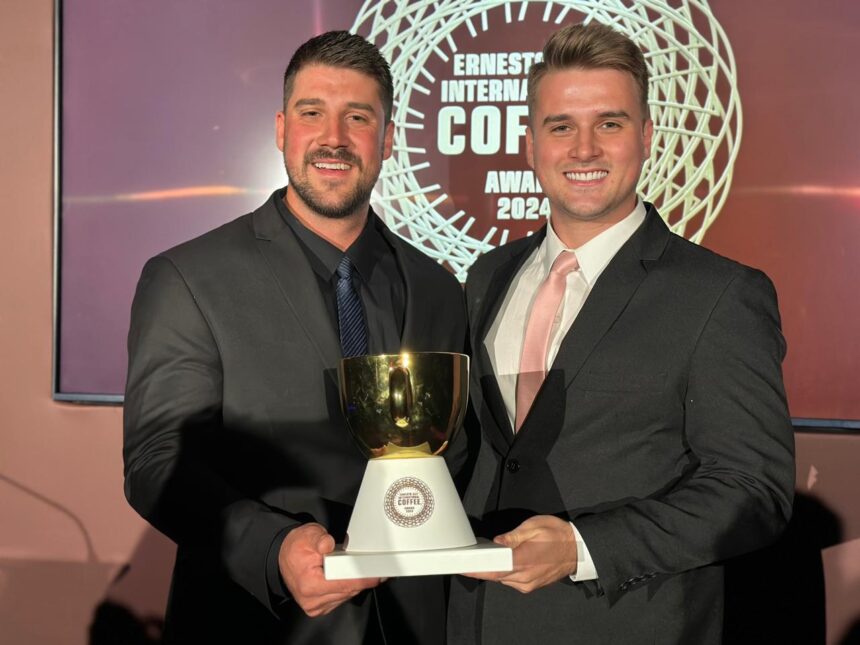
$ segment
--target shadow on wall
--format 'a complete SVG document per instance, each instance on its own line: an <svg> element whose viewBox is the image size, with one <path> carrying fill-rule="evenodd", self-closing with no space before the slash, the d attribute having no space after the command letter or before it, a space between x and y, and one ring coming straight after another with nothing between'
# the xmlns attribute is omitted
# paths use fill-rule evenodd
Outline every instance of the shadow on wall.
<svg viewBox="0 0 860 645"><path fill-rule="evenodd" d="M99 561L87 528L78 516L68 508L19 481L0 472L0 484L23 495L29 503L27 519L45 513L59 528L57 536L68 536L67 524L73 524L86 549L82 561L54 560L36 557L12 557L0 559L0 638L4 645L29 645L45 643L60 645L78 645L83 641L91 620L93 607L102 599L117 569L117 564Z"/></svg>
<svg viewBox="0 0 860 645"><path fill-rule="evenodd" d="M104 594L104 600L96 607L89 630L89 645L149 645L160 643L164 624L164 614L176 548L170 540L151 527L147 528L130 560L113 579Z"/></svg>
<svg viewBox="0 0 860 645"><path fill-rule="evenodd" d="M860 645L860 617L851 627L840 642L839 645Z"/></svg>
<svg viewBox="0 0 860 645"><path fill-rule="evenodd" d="M161 637L163 629L163 619L151 619L140 620L125 607L106 601L96 608L94 619L90 629L89 640L90 645L153 645L161 642Z"/></svg>
<svg viewBox="0 0 860 645"><path fill-rule="evenodd" d="M839 645L860 645L860 617L851 627L839 643Z"/></svg>
<svg viewBox="0 0 860 645"><path fill-rule="evenodd" d="M796 492L792 518L785 532L775 544L732 561L726 568L726 588L725 643L733 645L759 645L797 643L808 645L822 645L826 643L825 584L822 549L839 544L842 538L842 527L839 518L817 499ZM857 642L848 639L844 644Z"/></svg>
<svg viewBox="0 0 860 645"><path fill-rule="evenodd" d="M0 641L5 645L31 645L47 643L54 645L79 645L84 639L94 606L99 602L116 566L97 562L74 562L33 559L0 559Z"/></svg>

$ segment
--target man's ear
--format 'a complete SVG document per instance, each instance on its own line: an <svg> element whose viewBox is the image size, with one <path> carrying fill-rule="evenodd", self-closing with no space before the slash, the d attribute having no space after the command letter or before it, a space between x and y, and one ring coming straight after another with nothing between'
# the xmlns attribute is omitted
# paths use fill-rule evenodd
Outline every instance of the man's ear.
<svg viewBox="0 0 860 645"><path fill-rule="evenodd" d="M279 150L283 153L285 146L285 115L283 111L279 111L276 115L276 143Z"/></svg>
<svg viewBox="0 0 860 645"><path fill-rule="evenodd" d="M383 160L387 159L391 156L393 149L393 140L395 128L393 121L389 121L385 128L383 143Z"/></svg>
<svg viewBox="0 0 860 645"><path fill-rule="evenodd" d="M643 128L644 159L647 160L651 155L651 149L653 133L653 122L650 118L645 121Z"/></svg>
<svg viewBox="0 0 860 645"><path fill-rule="evenodd" d="M528 164L533 170L535 166L534 163L534 138L532 130L531 125L526 126L525 140L526 138L526 156Z"/></svg>

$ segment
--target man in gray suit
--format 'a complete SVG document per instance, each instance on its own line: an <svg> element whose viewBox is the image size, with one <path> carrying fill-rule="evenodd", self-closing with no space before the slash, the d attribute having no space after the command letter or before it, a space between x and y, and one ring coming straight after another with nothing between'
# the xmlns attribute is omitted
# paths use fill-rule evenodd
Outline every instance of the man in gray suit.
<svg viewBox="0 0 860 645"><path fill-rule="evenodd" d="M348 32L330 32L312 39L297 49L284 75L284 109L277 114L277 144L282 151L290 183L254 212L153 258L144 266L132 308L124 424L125 492L133 507L178 545L165 629L166 643L441 643L446 621L441 577L422 579L326 581L322 573L323 556L342 541L366 463L347 428L339 406L336 368L343 355L413 351L461 351L465 343L465 313L462 290L452 275L389 231L369 207L371 191L393 144L392 82L388 65L374 46ZM456 461L463 451L453 446L448 459Z"/></svg>
<svg viewBox="0 0 860 645"><path fill-rule="evenodd" d="M514 571L453 579L449 615L449 643L707 644L721 642L724 561L774 541L790 518L794 480L793 437L780 374L785 348L773 286L764 274L714 254L671 233L653 206L637 198L636 187L654 132L647 105L648 74L643 55L632 41L605 25L566 26L551 37L529 75L527 156L552 206L548 224L538 233L485 254L471 269L466 290L473 358L472 396L483 429L480 450L464 503L480 534L514 548Z"/></svg>

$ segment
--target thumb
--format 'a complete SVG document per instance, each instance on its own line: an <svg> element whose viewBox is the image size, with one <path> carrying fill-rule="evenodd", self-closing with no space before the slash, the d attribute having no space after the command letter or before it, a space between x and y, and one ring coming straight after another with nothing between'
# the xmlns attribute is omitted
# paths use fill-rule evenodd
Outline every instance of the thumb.
<svg viewBox="0 0 860 645"><path fill-rule="evenodd" d="M316 551L321 554L327 554L333 551L335 547L335 539L327 532L320 535L316 543Z"/></svg>
<svg viewBox="0 0 860 645"><path fill-rule="evenodd" d="M521 543L522 539L517 530L514 530L507 533L501 534L492 539L494 543L511 548L516 548Z"/></svg>
<svg viewBox="0 0 860 645"><path fill-rule="evenodd" d="M514 529L506 533L501 534L494 538L494 542L513 549L528 541L539 537L541 533L541 528L539 524L532 521L535 518L530 518Z"/></svg>

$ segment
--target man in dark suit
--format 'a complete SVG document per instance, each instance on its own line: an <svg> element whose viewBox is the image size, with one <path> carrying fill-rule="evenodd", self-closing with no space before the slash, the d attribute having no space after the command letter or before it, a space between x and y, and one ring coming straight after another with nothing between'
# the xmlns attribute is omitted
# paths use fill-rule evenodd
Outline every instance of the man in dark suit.
<svg viewBox="0 0 860 645"><path fill-rule="evenodd" d="M466 286L473 353L472 398L482 426L482 444L464 502L479 534L514 548L514 571L453 579L448 622L450 643L704 644L721 642L724 561L774 541L790 516L793 487L793 437L780 373L784 350L774 289L764 274L721 257L670 233L654 206L638 199L635 189L651 143L653 127L647 107L648 73L642 53L629 39L608 27L596 23L565 27L551 37L529 76L528 160L552 205L549 224L536 234L485 254L472 268Z"/></svg>
<svg viewBox="0 0 860 645"><path fill-rule="evenodd" d="M283 154L290 183L257 210L150 260L143 269L132 309L124 425L125 490L132 507L179 545L164 632L166 643L439 643L444 640L445 610L441 578L327 581L322 574L323 555L342 541L366 463L347 428L340 409L336 368L343 355L413 351L461 351L465 344L465 310L461 288L452 275L389 231L369 207L371 191L393 144L392 82L388 65L371 43L345 32L330 32L309 40L296 51L284 75L284 110L277 115L277 143Z"/></svg>

